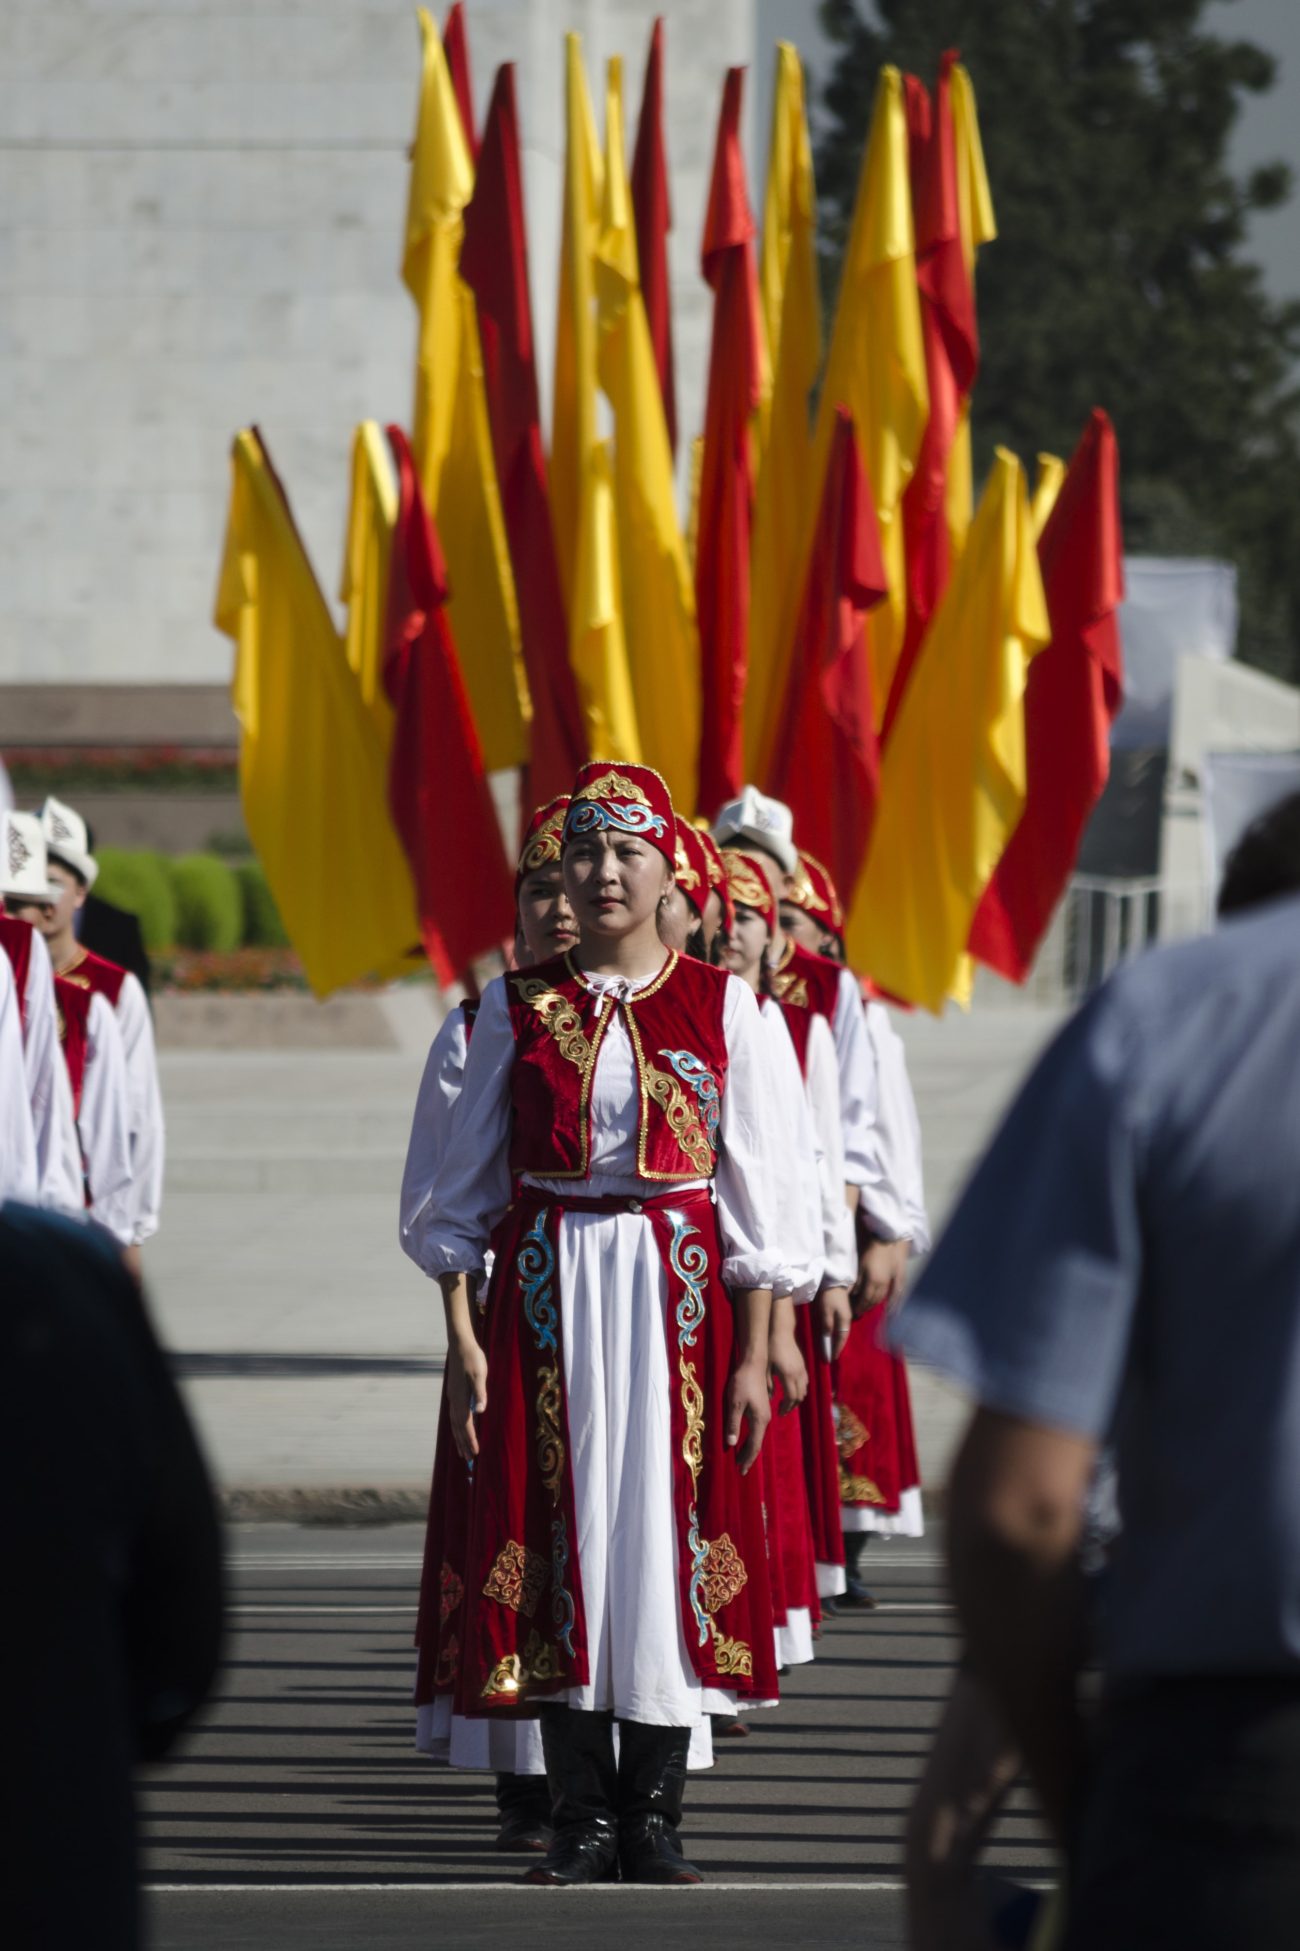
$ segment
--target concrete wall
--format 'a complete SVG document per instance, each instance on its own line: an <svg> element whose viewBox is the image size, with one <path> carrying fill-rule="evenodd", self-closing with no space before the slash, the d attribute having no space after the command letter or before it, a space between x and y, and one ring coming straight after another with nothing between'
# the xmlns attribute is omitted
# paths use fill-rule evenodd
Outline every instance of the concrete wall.
<svg viewBox="0 0 1300 1951"><path fill-rule="evenodd" d="M228 440L238 426L257 420L286 480L321 579L332 597L339 570L351 429L361 417L408 419L415 315L397 274L418 74L414 10L407 0L6 0L0 11L0 398L0 682L224 682L229 650L209 622L225 510ZM631 136L653 6L634 0L524 0L498 5L469 3L471 51L481 110L500 59L516 59L525 135L535 312L548 392L562 157L562 30L583 31L599 119L605 56L623 51ZM754 0L674 0L666 6L681 426L698 425L708 333L708 296L697 274L698 246L723 69L754 58ZM764 30L781 31L769 3Z"/></svg>

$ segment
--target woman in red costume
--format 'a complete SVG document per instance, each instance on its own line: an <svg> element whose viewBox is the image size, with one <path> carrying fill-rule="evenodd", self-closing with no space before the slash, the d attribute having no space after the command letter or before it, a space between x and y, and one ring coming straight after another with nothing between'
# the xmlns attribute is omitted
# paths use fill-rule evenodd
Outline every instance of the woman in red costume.
<svg viewBox="0 0 1300 1951"><path fill-rule="evenodd" d="M776 1695L767 1564L748 1542L758 1533L759 1474L752 1473L768 1422L767 1343L772 1284L780 1268L762 1096L766 1069L754 995L735 978L662 948L656 922L673 884L677 832L667 787L649 767L593 762L578 775L563 830L563 879L581 934L575 951L489 985L481 1007L425 1234L425 1265L440 1276L457 1360L448 1370L449 1421L459 1450L476 1461L459 1641L453 1655L456 1711L469 1717L538 1716L551 1788L555 1843L529 1880L571 1884L612 1878L658 1883L700 1881L677 1839L690 1735L703 1716ZM480 1347L470 1298L491 1237L496 1253Z"/></svg>
<svg viewBox="0 0 1300 1951"><path fill-rule="evenodd" d="M456 1636L460 1611L448 1601L463 1577L453 1569L463 1561L472 1478L451 1437L444 1387L436 1450L417 1626L416 1745L420 1751L456 1767L494 1770L499 1822L497 1848L504 1851L542 1851L550 1844L550 1800L536 1723L468 1721L452 1715L451 1693L436 1686L448 1642ZM478 1006L470 999L450 1010L432 1044L418 1094L401 1193L400 1238L403 1250L425 1270L425 1236L433 1188L446 1155L452 1112L462 1090L468 1050ZM569 796L563 795L534 811L524 835L516 875L516 946L520 966L532 966L574 946L579 935L560 872L560 838ZM448 1348L448 1369L458 1360L454 1344Z"/></svg>

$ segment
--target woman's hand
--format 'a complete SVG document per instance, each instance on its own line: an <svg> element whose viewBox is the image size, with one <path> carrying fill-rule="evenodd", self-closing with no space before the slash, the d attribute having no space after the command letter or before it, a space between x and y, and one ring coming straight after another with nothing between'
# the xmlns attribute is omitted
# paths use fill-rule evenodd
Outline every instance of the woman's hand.
<svg viewBox="0 0 1300 1951"><path fill-rule="evenodd" d="M771 1416L765 1361L750 1358L742 1362L734 1369L728 1382L725 1400L726 1439L729 1449L740 1445L737 1460L742 1475L748 1473L759 1454ZM750 1425L744 1443L740 1442L742 1425L747 1418Z"/></svg>
<svg viewBox="0 0 1300 1951"><path fill-rule="evenodd" d="M806 1363L796 1341L794 1303L787 1295L774 1301L769 1332L768 1364L769 1368L769 1387L773 1376L780 1379L784 1399L778 1412L784 1416L799 1405L807 1395L809 1380Z"/></svg>
<svg viewBox="0 0 1300 1951"><path fill-rule="evenodd" d="M829 1286L822 1289L814 1301L816 1327L829 1344L831 1361L838 1359L848 1340L854 1317L848 1289L842 1286Z"/></svg>
<svg viewBox="0 0 1300 1951"><path fill-rule="evenodd" d="M467 1346L454 1341L449 1348L443 1386L447 1392L450 1425L457 1451L469 1463L479 1454L479 1446L474 1418L487 1407L487 1362L485 1353L472 1336Z"/></svg>
<svg viewBox="0 0 1300 1951"><path fill-rule="evenodd" d="M901 1282L911 1246L908 1240L890 1241L872 1240L861 1257L858 1280L853 1291L852 1304L855 1318L888 1300L896 1285Z"/></svg>

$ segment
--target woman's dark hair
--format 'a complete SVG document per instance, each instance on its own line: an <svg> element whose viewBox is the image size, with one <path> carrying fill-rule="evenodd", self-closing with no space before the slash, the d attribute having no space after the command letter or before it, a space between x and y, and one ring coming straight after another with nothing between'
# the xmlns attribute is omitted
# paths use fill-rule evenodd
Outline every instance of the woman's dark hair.
<svg viewBox="0 0 1300 1951"><path fill-rule="evenodd" d="M1230 915L1300 891L1300 791L1281 800L1253 822L1228 857L1218 897L1218 915Z"/></svg>
<svg viewBox="0 0 1300 1951"><path fill-rule="evenodd" d="M702 924L698 923L688 934L683 952L687 957L709 963L711 957L705 939Z"/></svg>

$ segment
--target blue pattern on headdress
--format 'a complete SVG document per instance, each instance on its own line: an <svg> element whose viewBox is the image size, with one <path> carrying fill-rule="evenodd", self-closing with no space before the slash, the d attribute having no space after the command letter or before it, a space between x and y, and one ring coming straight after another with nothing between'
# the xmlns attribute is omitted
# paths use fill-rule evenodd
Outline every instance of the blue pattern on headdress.
<svg viewBox="0 0 1300 1951"><path fill-rule="evenodd" d="M613 829L634 837L663 836L666 826L665 818L648 806L630 802L621 802L584 800L573 802L566 817L563 837L568 840L599 831Z"/></svg>

